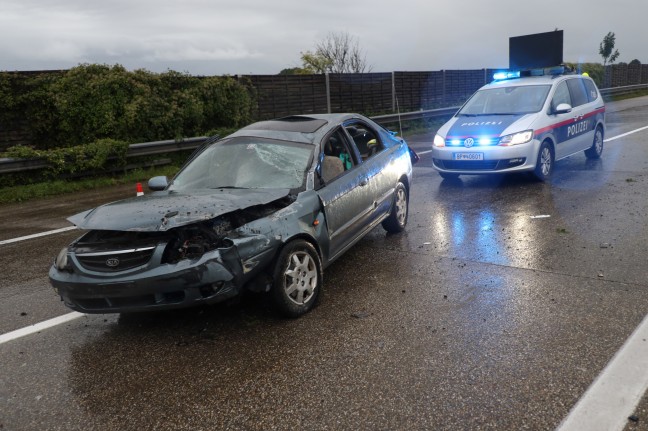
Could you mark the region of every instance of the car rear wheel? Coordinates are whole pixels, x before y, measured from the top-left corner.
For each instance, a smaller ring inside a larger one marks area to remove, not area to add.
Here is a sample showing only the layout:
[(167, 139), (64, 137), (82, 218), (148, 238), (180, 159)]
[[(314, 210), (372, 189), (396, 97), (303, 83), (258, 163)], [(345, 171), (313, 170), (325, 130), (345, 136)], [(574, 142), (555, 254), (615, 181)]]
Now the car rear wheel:
[(279, 312), (288, 317), (298, 317), (309, 311), (315, 304), (319, 295), (323, 278), (321, 260), (313, 245), (303, 240), (295, 240), (285, 245), (281, 251), (275, 264), (271, 294), (275, 306)]
[(406, 225), (408, 216), (408, 195), (407, 190), (403, 183), (399, 182), (396, 186), (394, 193), (394, 199), (390, 215), (382, 222), (382, 226), (387, 232), (396, 233), (403, 231)]
[(601, 127), (597, 127), (594, 137), (593, 143), (591, 147), (584, 151), (585, 154), (588, 159), (597, 159), (601, 156), (603, 149), (603, 132)]
[(553, 171), (554, 165), (554, 157), (553, 150), (549, 142), (546, 141), (541, 144), (538, 154), (536, 166), (534, 172), (535, 176), (541, 181), (545, 181), (549, 179)]

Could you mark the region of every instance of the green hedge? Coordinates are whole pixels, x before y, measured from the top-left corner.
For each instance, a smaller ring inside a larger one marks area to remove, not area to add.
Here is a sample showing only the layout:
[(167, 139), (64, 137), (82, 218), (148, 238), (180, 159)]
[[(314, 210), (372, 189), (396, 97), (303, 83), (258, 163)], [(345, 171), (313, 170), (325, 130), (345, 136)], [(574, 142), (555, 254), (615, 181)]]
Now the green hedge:
[(40, 150), (85, 145), (105, 139), (111, 139), (132, 143), (205, 135), (206, 131), (225, 128), (238, 128), (250, 122), (255, 105), (254, 94), (234, 77), (196, 77), (172, 71), (159, 74), (144, 70), (128, 71), (120, 65), (115, 66), (86, 64), (58, 73), (24, 74), (0, 71), (0, 127), (9, 131), (18, 124), (31, 135), (33, 147)]

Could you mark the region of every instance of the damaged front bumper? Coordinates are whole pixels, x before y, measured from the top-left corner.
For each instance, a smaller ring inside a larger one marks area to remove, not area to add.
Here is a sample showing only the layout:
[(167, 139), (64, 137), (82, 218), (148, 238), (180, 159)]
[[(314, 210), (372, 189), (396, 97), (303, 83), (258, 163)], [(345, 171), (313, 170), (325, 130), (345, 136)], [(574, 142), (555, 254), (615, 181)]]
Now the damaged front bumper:
[[(211, 250), (194, 259), (184, 259), (174, 263), (160, 264), (164, 252), (165, 244), (158, 244), (148, 262), (141, 266), (111, 273), (94, 271), (83, 264), (73, 251), (68, 251), (68, 264), (66, 269), (59, 269), (55, 263), (49, 271), (50, 282), (66, 305), (73, 310), (86, 313), (107, 313), (147, 311), (173, 309), (220, 302), (238, 295), (246, 283), (274, 258), (274, 248), (268, 248), (243, 261), (236, 246)], [(257, 238), (261, 242), (267, 244), (267, 238)], [(245, 243), (255, 242), (247, 238)]]

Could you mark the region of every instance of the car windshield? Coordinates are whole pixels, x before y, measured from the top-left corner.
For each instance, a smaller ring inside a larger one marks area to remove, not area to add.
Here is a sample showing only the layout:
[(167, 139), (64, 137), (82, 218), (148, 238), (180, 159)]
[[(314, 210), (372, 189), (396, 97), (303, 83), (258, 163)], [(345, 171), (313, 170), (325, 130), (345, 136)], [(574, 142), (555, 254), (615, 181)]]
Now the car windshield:
[(549, 85), (530, 85), (526, 86), (511, 86), (486, 89), (480, 90), (474, 94), (458, 113), (458, 115), (463, 116), (506, 115), (515, 115), (539, 112), (543, 106), (551, 86)]
[(220, 141), (212, 145), (197, 156), (174, 178), (170, 190), (186, 191), (200, 189), (227, 188), (282, 188), (297, 189), (303, 187), (306, 173), (313, 149), (312, 145), (276, 140), (252, 137), (236, 137)]

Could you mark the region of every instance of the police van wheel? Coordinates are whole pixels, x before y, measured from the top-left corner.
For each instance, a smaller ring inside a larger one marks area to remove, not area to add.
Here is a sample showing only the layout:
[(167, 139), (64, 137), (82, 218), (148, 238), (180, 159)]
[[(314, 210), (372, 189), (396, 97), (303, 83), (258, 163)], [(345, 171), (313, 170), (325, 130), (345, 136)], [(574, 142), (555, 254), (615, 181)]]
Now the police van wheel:
[(596, 159), (600, 158), (603, 150), (603, 132), (601, 127), (597, 127), (594, 137), (593, 143), (591, 147), (584, 151), (587, 158), (590, 159)]
[(541, 181), (545, 181), (549, 179), (553, 171), (554, 163), (554, 157), (553, 150), (549, 142), (544, 141), (539, 149), (536, 166), (534, 172), (535, 176)]

